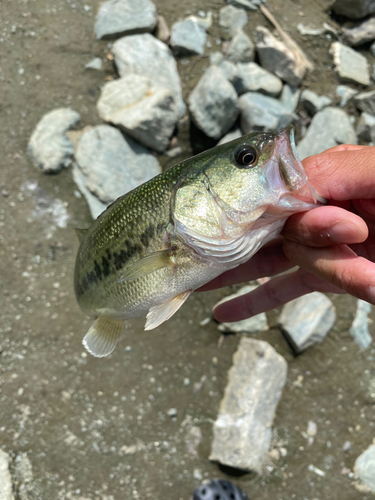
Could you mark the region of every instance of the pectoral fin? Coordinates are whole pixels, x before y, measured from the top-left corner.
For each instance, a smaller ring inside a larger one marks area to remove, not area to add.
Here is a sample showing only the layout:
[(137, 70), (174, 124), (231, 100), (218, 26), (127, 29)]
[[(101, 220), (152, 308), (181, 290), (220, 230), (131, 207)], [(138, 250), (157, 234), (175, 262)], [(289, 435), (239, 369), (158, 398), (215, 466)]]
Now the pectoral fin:
[(121, 273), (118, 281), (119, 283), (139, 278), (165, 267), (172, 266), (173, 264), (170, 258), (170, 250), (164, 250), (162, 251), (156, 252), (140, 259), (140, 260), (131, 264), (128, 269)]
[(86, 228), (74, 228), (74, 232), (75, 231), (78, 238), (79, 242), (82, 242), (86, 235), (88, 231), (88, 229)]
[(145, 330), (151, 330), (155, 328), (168, 319), (180, 308), (187, 299), (192, 292), (192, 290), (188, 290), (156, 306), (151, 307), (147, 315)]
[(117, 341), (123, 330), (124, 326), (124, 322), (115, 320), (105, 316), (100, 316), (91, 327), (83, 340), (83, 344), (88, 351), (95, 357), (104, 357), (110, 354), (116, 348)]

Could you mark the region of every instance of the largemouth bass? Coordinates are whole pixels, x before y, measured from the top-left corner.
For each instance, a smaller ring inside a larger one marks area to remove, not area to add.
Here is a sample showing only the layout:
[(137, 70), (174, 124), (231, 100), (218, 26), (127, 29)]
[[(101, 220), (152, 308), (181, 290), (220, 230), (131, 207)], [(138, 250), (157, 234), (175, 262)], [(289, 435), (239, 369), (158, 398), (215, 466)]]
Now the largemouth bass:
[(123, 329), (125, 319), (147, 315), (145, 330), (151, 330), (170, 318), (182, 305), (193, 291), (222, 273), (247, 261), (262, 246), (279, 235), (287, 218), (294, 213), (306, 211), (317, 206), (319, 198), (309, 183), (295, 149), (293, 128), (289, 127), (276, 133), (252, 133), (228, 143), (216, 147), (178, 164), (118, 199), (108, 207), (82, 236), (75, 267), (75, 294), (83, 312), (99, 316), (84, 338), (83, 343), (89, 352), (98, 357), (105, 356), (112, 352)]

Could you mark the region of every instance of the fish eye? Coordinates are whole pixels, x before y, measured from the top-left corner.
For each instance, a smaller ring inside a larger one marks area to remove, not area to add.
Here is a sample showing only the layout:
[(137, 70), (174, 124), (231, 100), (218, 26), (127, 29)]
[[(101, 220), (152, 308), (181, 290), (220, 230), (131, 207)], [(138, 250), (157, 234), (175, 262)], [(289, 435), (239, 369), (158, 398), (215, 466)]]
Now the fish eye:
[(239, 148), (235, 153), (235, 160), (239, 167), (247, 167), (251, 166), (255, 164), (258, 158), (258, 152), (255, 147), (246, 145), (244, 145)]

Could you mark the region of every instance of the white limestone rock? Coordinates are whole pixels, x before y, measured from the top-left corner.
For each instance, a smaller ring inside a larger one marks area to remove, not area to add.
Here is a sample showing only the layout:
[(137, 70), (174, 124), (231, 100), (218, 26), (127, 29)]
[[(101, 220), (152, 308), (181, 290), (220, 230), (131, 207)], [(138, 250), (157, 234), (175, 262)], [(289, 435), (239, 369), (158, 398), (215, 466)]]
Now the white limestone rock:
[(281, 41), (274, 37), (268, 29), (262, 26), (258, 26), (255, 31), (255, 42), (262, 67), (274, 73), (280, 78), (291, 86), (294, 87), (298, 87), (302, 80), (306, 72), (306, 68), (301, 61), (297, 59), (292, 51)]
[(157, 24), (157, 13), (156, 8), (151, 0), (108, 0), (102, 4), (99, 10), (95, 26), (95, 31), (97, 39), (133, 34), (138, 33), (152, 32), (155, 28)]
[(133, 189), (160, 173), (161, 169), (156, 158), (144, 147), (136, 143), (129, 137), (124, 137), (119, 130), (107, 125), (99, 125), (87, 131), (82, 137), (77, 147), (76, 156), (77, 165), (75, 166), (78, 170), (73, 177), (85, 198), (88, 191), (99, 200), (100, 204), (89, 198), (88, 202), (93, 216), (97, 217), (97, 212), (102, 208), (101, 204), (107, 206), (120, 196)]
[(170, 44), (175, 53), (183, 55), (195, 54), (198, 55), (203, 55), (206, 38), (206, 32), (202, 26), (197, 22), (191, 19), (188, 19), (177, 22), (172, 26)]
[(272, 425), (277, 405), (286, 380), (287, 368), (287, 362), (267, 343), (242, 336), (238, 349), (233, 358), (233, 365), (229, 372), (228, 381), (223, 399), (220, 405), (219, 414), (213, 428), (214, 435), (211, 450), (210, 460), (217, 461), (224, 465), (243, 470), (261, 473), (267, 454), (271, 439)]
[(359, 93), (354, 98), (355, 104), (357, 108), (373, 116), (375, 116), (375, 90), (372, 91)]
[(81, 115), (69, 108), (59, 108), (44, 115), (37, 125), (29, 140), (28, 147), (28, 153), (35, 167), (48, 174), (59, 172), (62, 168), (70, 165), (73, 152), (73, 145), (66, 135), (67, 131), (79, 122)]
[(330, 49), (331, 54), (332, 54), (336, 72), (338, 75), (341, 82), (350, 82), (359, 83), (363, 85), (369, 85), (370, 81), (369, 65), (367, 59), (361, 54), (347, 46), (339, 42), (333, 42)]
[(296, 354), (298, 354), (310, 347), (322, 341), (334, 324), (336, 319), (335, 307), (327, 296), (319, 292), (313, 292), (313, 293), (300, 297), (286, 304), (283, 309), (279, 319), (279, 323), (286, 338)]
[(309, 89), (304, 89), (301, 94), (301, 100), (300, 98), (301, 103), (305, 108), (311, 115), (315, 115), (319, 111), (325, 107), (329, 106), (333, 102), (330, 98), (326, 96), (319, 96), (314, 92)]
[[(264, 331), (268, 330), (269, 328), (266, 315), (264, 312), (249, 318), (235, 322), (225, 322), (218, 325), (218, 329), (223, 332), (240, 333), (252, 333)], [(249, 293), (258, 287), (254, 286), (248, 285), (243, 287), (236, 293), (226, 297), (216, 304), (214, 307), (215, 308), (220, 304), (229, 300), (231, 300), (239, 296)], [(234, 139), (238, 137), (232, 137), (234, 138), (230, 140)]]
[(241, 128), (244, 134), (254, 131), (273, 131), (286, 126), (294, 121), (295, 115), (288, 110), (281, 101), (259, 93), (253, 92), (249, 92), (242, 95), (238, 101), (241, 112)]
[(129, 75), (116, 80), (106, 83), (103, 88), (97, 104), (98, 113), (102, 119), (120, 126), (130, 135), (145, 146), (161, 153), (165, 151), (169, 144), (171, 136), (178, 120), (178, 108), (174, 97), (168, 88), (155, 85), (149, 78), (137, 75)]
[(243, 28), (246, 24), (248, 19), (245, 10), (236, 8), (232, 5), (228, 5), (220, 9), (219, 16), (219, 24), (222, 30), (226, 37), (232, 38), (239, 29)]
[(133, 35), (122, 38), (116, 41), (113, 45), (112, 50), (117, 68), (121, 77), (126, 75), (135, 74), (147, 77), (160, 86), (169, 88), (174, 96), (178, 106), (180, 119), (184, 115), (185, 111), (185, 105), (182, 98), (181, 81), (177, 69), (176, 62), (172, 54), (167, 45), (149, 34), (144, 34), (140, 35)]
[(375, 494), (375, 444), (371, 444), (369, 448), (362, 453), (356, 460), (354, 467), (354, 471), (357, 477), (372, 489)]
[[(357, 345), (363, 350), (368, 348), (372, 342), (372, 337), (369, 332), (368, 323), (368, 316), (371, 311), (371, 304), (362, 300), (358, 300), (356, 314), (354, 320), (350, 329), (350, 333), (354, 340)], [(371, 117), (374, 121), (375, 117)]]
[(242, 132), (239, 128), (235, 128), (235, 129), (227, 133), (218, 143), (218, 145), (224, 144), (232, 141), (239, 138), (243, 135)]
[(206, 135), (215, 139), (221, 138), (232, 126), (236, 120), (239, 110), (237, 103), (237, 94), (234, 88), (231, 84), (225, 77), (222, 71), (217, 66), (211, 66), (204, 74), (189, 96), (188, 103), (190, 113), (194, 122)]
[(347, 86), (343, 85), (339, 85), (336, 89), (336, 95), (341, 98), (340, 103), (340, 107), (345, 107), (348, 103), (354, 96), (358, 94), (358, 91)]
[(95, 57), (85, 65), (85, 69), (98, 70), (98, 71), (102, 70), (103, 66), (101, 58), (97, 57)]
[(12, 489), (12, 480), (11, 475), (9, 470), (10, 458), (7, 453), (0, 449), (0, 500), (14, 500)]
[(262, 68), (254, 62), (248, 63), (239, 63), (238, 65), (233, 83), (236, 90), (239, 95), (249, 92), (258, 92), (273, 96), (279, 95), (282, 90), (283, 85), (281, 80), (273, 74)]
[(242, 29), (239, 29), (229, 43), (225, 52), (225, 54), (229, 61), (236, 63), (244, 63), (249, 62), (254, 60), (255, 51), (255, 47), (253, 43), (249, 37), (244, 33)]
[(289, 112), (294, 113), (297, 107), (299, 100), (301, 92), (298, 88), (293, 88), (286, 84), (283, 87), (282, 93), (280, 99), (280, 100), (284, 106)]
[(345, 41), (351, 46), (356, 46), (375, 40), (375, 17), (372, 17), (358, 24), (352, 28), (348, 29), (344, 28), (343, 33)]
[(341, 108), (327, 107), (315, 115), (306, 134), (297, 146), (297, 150), (300, 158), (303, 159), (308, 156), (320, 153), (329, 148), (342, 144), (357, 144), (356, 134), (348, 115)]

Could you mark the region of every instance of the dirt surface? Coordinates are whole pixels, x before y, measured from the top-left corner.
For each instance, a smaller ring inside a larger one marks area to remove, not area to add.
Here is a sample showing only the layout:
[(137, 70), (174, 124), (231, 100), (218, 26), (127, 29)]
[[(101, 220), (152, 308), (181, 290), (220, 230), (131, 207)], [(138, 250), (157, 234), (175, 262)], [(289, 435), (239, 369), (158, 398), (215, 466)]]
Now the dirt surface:
[[(182, 309), (157, 331), (143, 332), (144, 318), (127, 322), (127, 330), (113, 354), (106, 359), (94, 359), (84, 351), (81, 342), (90, 322), (78, 309), (72, 287), (73, 267), (78, 244), (72, 228), (91, 220), (84, 198), (79, 197), (68, 168), (56, 176), (45, 176), (33, 168), (26, 154), (28, 138), (39, 119), (52, 108), (70, 106), (83, 116), (80, 126), (100, 123), (94, 106), (105, 78), (116, 74), (110, 61), (106, 60), (103, 71), (87, 71), (83, 66), (96, 55), (104, 59), (110, 49), (106, 41), (95, 41), (93, 27), (99, 0), (0, 0), (0, 274), (1, 278), (0, 337), (0, 447), (11, 454), (16, 500), (35, 499), (102, 500), (142, 499), (185, 500), (204, 477), (229, 477), (208, 459), (213, 426), (239, 336), (227, 336), (220, 348), (218, 326), (212, 321), (201, 327), (200, 322), (211, 315), (212, 304), (231, 290), (193, 295)], [(348, 332), (354, 316), (356, 301), (351, 297), (333, 297), (339, 318), (325, 342), (294, 358), (276, 325), (279, 310), (268, 314), (271, 330), (253, 337), (269, 341), (289, 362), (289, 375), (275, 419), (273, 446), (287, 450), (277, 461), (277, 451), (264, 476), (246, 475), (233, 479), (254, 500), (304, 500), (369, 499), (373, 496), (357, 490), (343, 468), (352, 469), (356, 457), (370, 445), (375, 435), (375, 376), (374, 347), (361, 354)], [(328, 51), (331, 41), (325, 37), (301, 37), (295, 28), (299, 21), (318, 28), (328, 17), (328, 0), (271, 0), (268, 6), (317, 66), (303, 84), (334, 99), (337, 83)], [(155, 0), (159, 13), (164, 15), (169, 25), (187, 14), (197, 14), (200, 9), (217, 13), (225, 1)], [(209, 63), (206, 55), (219, 48), (217, 16), (208, 36), (211, 46), (204, 57), (183, 58), (179, 63), (185, 98)], [(193, 152), (188, 140), (189, 124), (187, 120), (178, 133), (185, 158)], [(317, 424), (317, 435), (310, 446), (302, 434), (311, 419)], [(257, 24), (269, 25), (260, 13), (253, 13), (245, 31), (251, 33)], [(311, 464), (324, 472), (324, 478), (308, 468)], [(161, 157), (163, 167), (177, 161)], [(172, 407), (178, 411), (173, 419), (167, 413)], [(342, 449), (346, 441), (352, 443), (348, 452)], [(68, 216), (68, 227), (61, 227)]]

